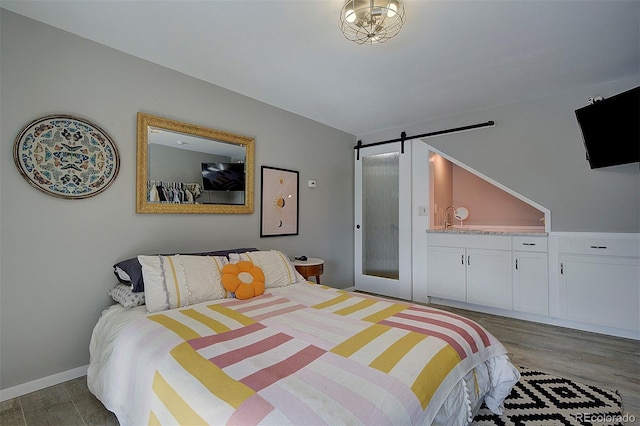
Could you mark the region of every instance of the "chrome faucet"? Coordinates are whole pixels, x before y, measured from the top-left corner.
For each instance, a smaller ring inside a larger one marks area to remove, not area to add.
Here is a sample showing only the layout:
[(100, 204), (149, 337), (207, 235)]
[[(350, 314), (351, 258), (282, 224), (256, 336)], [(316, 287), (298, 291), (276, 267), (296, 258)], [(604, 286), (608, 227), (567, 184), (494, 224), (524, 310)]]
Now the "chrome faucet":
[(444, 220), (443, 227), (445, 230), (449, 228), (452, 224), (453, 218), (450, 223), (448, 220), (448, 211), (451, 209), (453, 209), (455, 215), (457, 213), (457, 209), (452, 205), (446, 208), (444, 212), (444, 215), (443, 222)]

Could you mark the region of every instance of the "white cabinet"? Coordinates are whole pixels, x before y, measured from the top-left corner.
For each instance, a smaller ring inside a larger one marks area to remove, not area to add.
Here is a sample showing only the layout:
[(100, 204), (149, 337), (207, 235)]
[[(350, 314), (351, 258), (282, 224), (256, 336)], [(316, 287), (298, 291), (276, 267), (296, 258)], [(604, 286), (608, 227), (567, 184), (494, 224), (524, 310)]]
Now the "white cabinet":
[(572, 237), (561, 239), (559, 243), (560, 302), (562, 316), (572, 321), (631, 330), (640, 331), (640, 244), (638, 240), (628, 239), (601, 239)]
[(428, 246), (427, 250), (428, 266), (427, 273), (428, 295), (462, 302), (466, 301), (466, 251), (464, 248), (433, 246)]
[(549, 235), (494, 235), (434, 232), (428, 232), (427, 237), (427, 296), (441, 298), (441, 303), (503, 315), (640, 340), (640, 238), (639, 234), (587, 233), (553, 233)]
[(487, 306), (506, 309), (512, 309), (512, 289), (511, 266), (511, 251), (501, 250), (475, 249), (467, 249), (467, 302)]
[(545, 315), (549, 314), (548, 262), (547, 249), (547, 238), (535, 236), (514, 236), (512, 241), (513, 249), (513, 309), (517, 311)]
[(427, 260), (427, 294), (430, 296), (500, 308), (512, 309), (511, 258), (511, 237), (489, 235), (447, 234), (433, 233), (428, 235)]

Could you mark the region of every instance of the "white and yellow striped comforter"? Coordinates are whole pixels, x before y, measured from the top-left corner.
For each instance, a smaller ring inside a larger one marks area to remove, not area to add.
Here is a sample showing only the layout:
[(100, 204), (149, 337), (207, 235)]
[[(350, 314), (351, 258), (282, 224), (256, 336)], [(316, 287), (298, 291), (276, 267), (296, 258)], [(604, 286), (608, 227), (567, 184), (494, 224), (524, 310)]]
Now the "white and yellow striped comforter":
[[(92, 340), (92, 359), (88, 374), (89, 388), (124, 424), (178, 424), (189, 425), (212, 424), (305, 424), (430, 424), (453, 387), (475, 367), (492, 357), (506, 353), (505, 348), (490, 334), (476, 323), (461, 316), (427, 307), (392, 301), (311, 284), (296, 284), (250, 300), (224, 299), (154, 314), (142, 315), (128, 323), (109, 344)], [(99, 322), (95, 330), (105, 326)]]

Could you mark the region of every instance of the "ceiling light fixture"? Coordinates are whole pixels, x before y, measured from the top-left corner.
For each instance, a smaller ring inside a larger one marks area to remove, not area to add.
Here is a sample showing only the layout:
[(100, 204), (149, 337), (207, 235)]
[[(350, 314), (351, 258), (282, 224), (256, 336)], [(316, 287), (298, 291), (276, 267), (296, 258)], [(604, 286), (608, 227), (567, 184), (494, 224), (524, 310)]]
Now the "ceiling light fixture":
[(340, 19), (340, 29), (346, 38), (358, 44), (367, 44), (382, 43), (398, 34), (404, 23), (405, 13), (404, 7), (400, 0), (346, 0), (341, 12)]

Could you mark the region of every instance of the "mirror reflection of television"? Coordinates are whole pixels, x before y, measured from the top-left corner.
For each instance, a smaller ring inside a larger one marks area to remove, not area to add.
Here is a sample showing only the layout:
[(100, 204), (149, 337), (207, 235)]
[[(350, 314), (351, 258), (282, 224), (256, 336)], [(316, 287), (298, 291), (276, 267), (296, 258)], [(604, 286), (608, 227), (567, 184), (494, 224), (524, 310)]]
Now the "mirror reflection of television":
[(244, 163), (219, 163), (201, 163), (202, 168), (203, 186), (203, 190), (220, 191), (245, 191), (245, 176)]
[(632, 89), (576, 110), (575, 114), (582, 133), (587, 156), (591, 169), (636, 162), (640, 161), (640, 87)]

